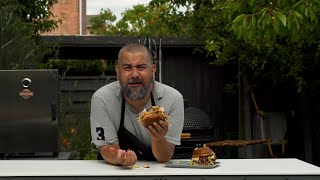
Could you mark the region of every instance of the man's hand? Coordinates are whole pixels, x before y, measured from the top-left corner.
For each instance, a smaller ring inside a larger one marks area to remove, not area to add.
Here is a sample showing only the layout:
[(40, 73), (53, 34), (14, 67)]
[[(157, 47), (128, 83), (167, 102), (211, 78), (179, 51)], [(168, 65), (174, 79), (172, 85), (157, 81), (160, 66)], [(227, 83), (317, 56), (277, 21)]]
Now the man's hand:
[(108, 146), (104, 146), (100, 147), (100, 149), (102, 153), (102, 155), (105, 160), (106, 161), (111, 164), (118, 165), (126, 166), (130, 166), (134, 165), (137, 161), (137, 156), (134, 151), (128, 149), (127, 151), (125, 150), (120, 149), (118, 145), (110, 145)]
[(149, 126), (148, 129), (151, 135), (151, 137), (152, 139), (157, 141), (158, 140), (164, 139), (164, 136), (167, 134), (168, 130), (168, 124), (161, 120), (160, 119), (159, 123), (155, 122), (154, 121), (153, 126)]
[(109, 151), (116, 159), (119, 165), (126, 166), (130, 166), (134, 165), (137, 161), (137, 157), (134, 151), (130, 150), (124, 151), (126, 150), (117, 149), (113, 147), (111, 147), (110, 146)]

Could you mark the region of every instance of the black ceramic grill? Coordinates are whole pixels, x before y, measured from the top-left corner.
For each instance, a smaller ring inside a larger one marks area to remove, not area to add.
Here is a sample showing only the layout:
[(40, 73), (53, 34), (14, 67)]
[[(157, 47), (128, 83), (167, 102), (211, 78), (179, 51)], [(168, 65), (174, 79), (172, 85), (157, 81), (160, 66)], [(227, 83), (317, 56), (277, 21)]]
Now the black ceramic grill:
[(183, 130), (183, 134), (188, 136), (184, 136), (181, 140), (181, 144), (180, 146), (176, 146), (175, 153), (173, 157), (175, 159), (187, 159), (191, 158), (192, 152), (195, 148), (203, 145), (204, 143), (211, 142), (214, 140), (214, 134), (213, 130), (214, 128), (214, 124), (212, 120), (210, 118), (205, 112), (198, 108), (190, 106), (189, 105), (185, 103), (185, 111), (184, 109), (185, 117)]
[(188, 130), (203, 129), (208, 129), (213, 128), (213, 123), (206, 113), (199, 109), (194, 107), (186, 107), (185, 110), (185, 115), (184, 130)]

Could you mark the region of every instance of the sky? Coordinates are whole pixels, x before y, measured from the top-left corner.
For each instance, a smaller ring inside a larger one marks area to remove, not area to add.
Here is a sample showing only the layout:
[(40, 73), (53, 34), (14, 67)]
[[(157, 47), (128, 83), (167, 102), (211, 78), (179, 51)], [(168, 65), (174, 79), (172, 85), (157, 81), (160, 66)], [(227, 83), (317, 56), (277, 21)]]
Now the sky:
[(118, 21), (120, 19), (121, 15), (121, 13), (125, 11), (126, 9), (130, 9), (134, 6), (132, 5), (141, 4), (147, 4), (152, 0), (87, 0), (87, 15), (97, 15), (99, 14), (101, 9), (110, 9), (116, 16)]

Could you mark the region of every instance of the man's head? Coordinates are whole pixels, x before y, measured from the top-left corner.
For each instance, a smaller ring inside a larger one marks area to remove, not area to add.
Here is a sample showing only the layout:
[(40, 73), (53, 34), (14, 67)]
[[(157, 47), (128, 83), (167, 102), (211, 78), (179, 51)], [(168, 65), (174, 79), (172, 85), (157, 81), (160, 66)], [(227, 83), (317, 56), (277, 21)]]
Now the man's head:
[(155, 76), (156, 68), (152, 61), (152, 56), (150, 52), (144, 45), (136, 43), (137, 44), (128, 44), (122, 47), (118, 54), (118, 58), (116, 67), (117, 77), (120, 82), (123, 94), (131, 100), (140, 100), (144, 98), (150, 90), (152, 86)]

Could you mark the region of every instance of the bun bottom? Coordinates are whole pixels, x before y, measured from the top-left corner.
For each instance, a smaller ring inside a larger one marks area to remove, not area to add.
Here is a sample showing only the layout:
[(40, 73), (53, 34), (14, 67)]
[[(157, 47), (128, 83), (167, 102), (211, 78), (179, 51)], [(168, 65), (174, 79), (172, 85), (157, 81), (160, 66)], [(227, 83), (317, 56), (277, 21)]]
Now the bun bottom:
[(142, 119), (142, 123), (144, 127), (149, 127), (150, 125), (153, 126), (153, 123), (156, 122), (157, 122), (157, 123), (161, 120), (165, 121), (165, 118), (160, 114), (149, 114), (149, 115)]
[(154, 121), (155, 122), (159, 123), (160, 120), (149, 120), (147, 121), (143, 121), (142, 123), (144, 127), (148, 128), (149, 126), (153, 126)]
[(214, 165), (216, 160), (216, 159), (215, 155), (210, 155), (212, 156), (203, 156), (195, 158), (191, 158), (190, 162), (188, 163), (191, 165)]

